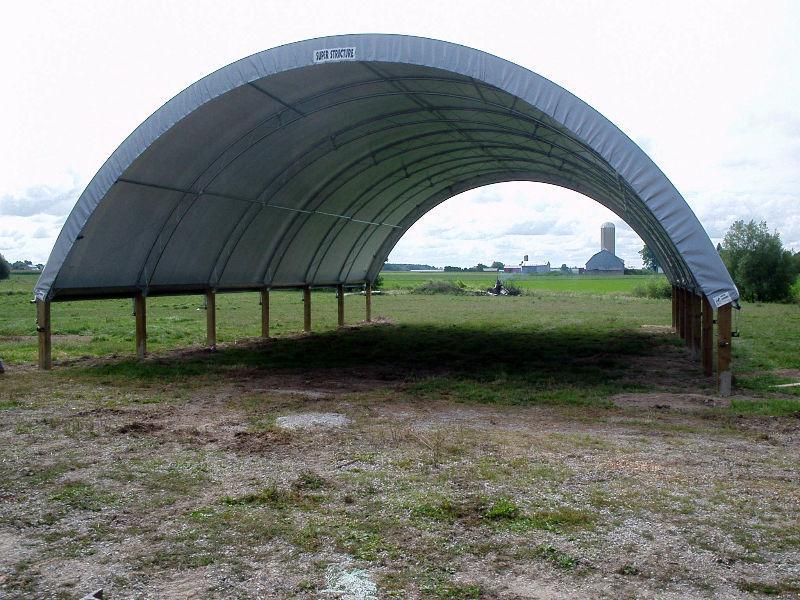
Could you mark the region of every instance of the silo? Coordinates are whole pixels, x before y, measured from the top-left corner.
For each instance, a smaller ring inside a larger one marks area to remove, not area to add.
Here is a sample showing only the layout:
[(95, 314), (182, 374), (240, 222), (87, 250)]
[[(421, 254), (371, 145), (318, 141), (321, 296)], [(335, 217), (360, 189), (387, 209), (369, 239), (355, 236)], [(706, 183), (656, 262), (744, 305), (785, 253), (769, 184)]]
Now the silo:
[(606, 250), (615, 255), (615, 225), (610, 222), (602, 223), (601, 230), (601, 250)]

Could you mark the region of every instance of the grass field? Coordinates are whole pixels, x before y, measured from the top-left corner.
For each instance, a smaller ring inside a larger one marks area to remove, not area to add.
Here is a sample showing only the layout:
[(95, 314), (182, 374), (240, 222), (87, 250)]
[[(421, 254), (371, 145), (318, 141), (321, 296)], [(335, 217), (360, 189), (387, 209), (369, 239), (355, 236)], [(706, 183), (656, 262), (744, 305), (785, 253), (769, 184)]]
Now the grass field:
[[(592, 294), (631, 293), (637, 285), (647, 280), (649, 276), (636, 275), (621, 277), (607, 277), (548, 275), (525, 276), (508, 274), (499, 274), (500, 280), (510, 280), (524, 290), (551, 292), (571, 292)], [(498, 274), (492, 273), (462, 272), (438, 272), (434, 273), (418, 272), (383, 272), (384, 288), (388, 290), (405, 290), (415, 288), (430, 280), (462, 282), (468, 287), (478, 289), (487, 289), (494, 286)]]
[[(313, 293), (313, 335), (301, 335), (303, 307), (300, 292), (272, 293), (272, 340), (258, 340), (259, 310), (256, 294), (222, 294), (218, 298), (219, 351), (206, 351), (202, 298), (191, 296), (148, 299), (150, 359), (135, 361), (130, 300), (53, 304), (55, 370), (35, 370), (34, 309), (28, 300), (35, 277), (18, 275), (0, 283), (0, 353), (7, 370), (0, 378), (0, 597), (74, 598), (101, 587), (112, 597), (295, 598), (708, 598), (797, 597), (800, 592), (800, 389), (772, 386), (800, 380), (800, 306), (745, 304), (737, 323), (742, 335), (734, 340), (735, 395), (723, 402), (669, 329), (670, 301), (631, 297), (633, 278), (591, 279), (540, 277), (524, 284), (530, 293), (516, 297), (420, 295), (407, 292), (432, 276), (385, 273), (387, 294), (373, 298), (377, 324), (362, 325), (364, 297), (346, 296), (348, 329), (335, 330), (336, 302), (332, 292)], [(346, 426), (282, 429), (282, 418), (315, 419), (338, 414)], [(456, 274), (469, 287), (490, 287), (479, 274)]]

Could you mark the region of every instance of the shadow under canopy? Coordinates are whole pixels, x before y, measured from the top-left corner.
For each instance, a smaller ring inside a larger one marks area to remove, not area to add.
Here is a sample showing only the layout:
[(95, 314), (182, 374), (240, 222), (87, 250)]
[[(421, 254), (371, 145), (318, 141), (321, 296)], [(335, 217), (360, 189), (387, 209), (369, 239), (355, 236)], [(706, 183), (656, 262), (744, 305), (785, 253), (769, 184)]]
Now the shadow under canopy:
[(221, 379), (274, 379), (286, 387), (296, 378), (301, 386), (313, 387), (337, 385), (337, 392), (364, 391), (364, 384), (371, 388), (403, 386), (411, 395), (507, 404), (563, 403), (568, 404), (607, 404), (612, 394), (674, 384), (674, 374), (678, 371), (683, 384), (701, 388), (709, 384), (701, 377), (687, 377), (679, 367), (689, 359), (677, 348), (674, 338), (657, 333), (627, 329), (610, 331), (579, 327), (534, 330), (491, 329), (472, 326), (439, 326), (427, 325), (377, 325), (295, 338), (284, 338), (225, 347), (214, 353), (202, 350), (145, 360), (104, 361), (87, 366), (75, 363), (73, 373), (100, 379), (172, 382), (191, 380), (200, 384)]

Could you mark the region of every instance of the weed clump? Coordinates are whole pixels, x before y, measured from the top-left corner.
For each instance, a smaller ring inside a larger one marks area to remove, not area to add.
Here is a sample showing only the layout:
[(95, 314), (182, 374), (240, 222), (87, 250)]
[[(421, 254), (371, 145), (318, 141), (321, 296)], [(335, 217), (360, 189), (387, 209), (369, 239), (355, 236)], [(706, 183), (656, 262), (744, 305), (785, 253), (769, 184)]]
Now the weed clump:
[(521, 513), (520, 509), (514, 502), (507, 498), (499, 498), (486, 510), (485, 517), (490, 520), (496, 521), (517, 519)]
[(550, 562), (559, 569), (566, 570), (571, 570), (577, 565), (578, 561), (577, 559), (551, 545), (542, 545), (537, 547), (533, 553), (535, 557), (544, 559)]
[(285, 507), (290, 501), (290, 495), (280, 490), (274, 484), (260, 491), (246, 494), (239, 497), (224, 496), (221, 500), (222, 504), (230, 506), (251, 506), (270, 505), (276, 507)]
[(518, 296), (523, 295), (524, 292), (523, 289), (514, 282), (510, 280), (506, 280), (503, 284), (503, 286), (506, 290), (509, 296)]
[(307, 490), (318, 491), (325, 487), (326, 483), (325, 479), (323, 477), (311, 470), (302, 470), (297, 478), (292, 484), (292, 488), (295, 490)]
[(437, 521), (453, 521), (459, 517), (461, 513), (461, 509), (457, 506), (449, 499), (446, 498), (439, 501), (431, 503), (423, 503), (412, 507), (411, 513), (413, 517), (420, 518), (425, 518)]
[(412, 289), (412, 293), (428, 295), (466, 295), (468, 291), (465, 283), (460, 280), (454, 281), (444, 280), (436, 281), (430, 280)]
[(651, 277), (642, 283), (638, 283), (632, 290), (632, 294), (637, 297), (656, 299), (662, 299), (671, 298), (672, 292), (671, 284), (664, 277)]
[(103, 508), (114, 504), (117, 500), (116, 496), (112, 494), (102, 492), (96, 489), (91, 485), (82, 481), (73, 481), (63, 484), (58, 492), (50, 497), (51, 500), (59, 502), (72, 509), (97, 512)]

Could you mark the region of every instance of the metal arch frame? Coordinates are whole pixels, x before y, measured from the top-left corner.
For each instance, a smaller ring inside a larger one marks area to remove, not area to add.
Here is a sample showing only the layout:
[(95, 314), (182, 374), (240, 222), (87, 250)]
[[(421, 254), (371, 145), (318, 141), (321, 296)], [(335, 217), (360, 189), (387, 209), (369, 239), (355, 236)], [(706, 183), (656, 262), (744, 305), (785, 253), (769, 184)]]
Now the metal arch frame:
[[(664, 264), (673, 265), (673, 283), (681, 285), (690, 280), (718, 305), (726, 302), (724, 293), (718, 298), (711, 293), (730, 292), (727, 302), (734, 302), (739, 295), (695, 215), (659, 168), (623, 133), (596, 111), (558, 86), (509, 62), (462, 46), (403, 36), (362, 35), (325, 38), (292, 44), (254, 55), (212, 74), (188, 88), (147, 119), (108, 159), (79, 199), (57, 240), (50, 268), (46, 268), (35, 289), (37, 299), (46, 300), (58, 293), (57, 279), (93, 213), (120, 177), (155, 141), (177, 123), (209, 101), (246, 84), (286, 108), (270, 114), (230, 144), (234, 147), (275, 118), (281, 131), (285, 126), (282, 120), (289, 110), (306, 119), (299, 107), (308, 100), (337, 92), (330, 88), (291, 104), (257, 85), (274, 75), (313, 66), (309, 50), (321, 43), (358, 43), (360, 64), (404, 64), (428, 72), (452, 74), (442, 79), (463, 89), (475, 90), (465, 97), (467, 104), (492, 105), (481, 91), (486, 89), (511, 105), (495, 103), (510, 120), (521, 99), (540, 117), (531, 137), (539, 144), (558, 142), (536, 135), (541, 124), (566, 139), (570, 154), (591, 163), (601, 181), (606, 179), (605, 167), (616, 176), (620, 189), (609, 198), (623, 219), (652, 232), (649, 237), (655, 252), (663, 252)], [(176, 198), (160, 226), (156, 221), (150, 228), (155, 235), (135, 285), (151, 265), (153, 274), (177, 227), (170, 228), (170, 222), (181, 222), (205, 190)], [(208, 176), (211, 169), (227, 167), (219, 161), (230, 156), (227, 147), (203, 168), (201, 163), (195, 183)], [(208, 278), (224, 276), (218, 259), (237, 244), (227, 238), (222, 244)], [(245, 231), (248, 214), (258, 213), (251, 204), (232, 225), (231, 232)], [(405, 97), (456, 96), (449, 94), (404, 89)], [(325, 200), (311, 195), (296, 213), (310, 206), (324, 207)], [(65, 293), (80, 293), (84, 284), (78, 277)], [(294, 229), (294, 222), (308, 220), (294, 216), (280, 230)], [(364, 86), (366, 82), (355, 72), (357, 80), (340, 87)], [(397, 77), (395, 87), (406, 88), (400, 81), (420, 79)], [(153, 250), (161, 243), (162, 249), (153, 261)], [(359, 210), (372, 210), (372, 204), (364, 204)], [(311, 255), (312, 266), (317, 259), (317, 252)], [(490, 158), (494, 152), (485, 147), (485, 152)], [(370, 99), (384, 95), (372, 93)], [(405, 210), (408, 202), (399, 205)]]
[[(142, 281), (142, 276), (152, 261), (150, 257), (167, 224), (172, 221), (172, 217), (182, 201), (177, 202), (175, 207), (169, 217), (165, 220), (159, 233), (154, 239), (148, 258), (145, 261), (138, 278), (141, 287), (145, 290), (150, 287), (152, 277), (155, 273), (163, 253), (170, 241), (173, 233), (178, 227), (181, 221), (191, 208), (195, 200), (205, 193), (219, 195), (212, 192), (205, 192), (205, 188), (211, 185), (215, 179), (219, 176), (237, 159), (245, 154), (247, 150), (262, 142), (263, 140), (303, 118), (299, 117), (291, 121), (283, 124), (260, 137), (249, 145), (247, 149), (239, 151), (236, 156), (222, 167), (218, 169), (208, 182), (203, 187), (203, 189), (189, 192), (195, 196), (188, 201), (189, 206), (174, 223), (166, 240), (161, 246), (161, 252), (158, 253), (154, 263), (150, 269), (150, 275), (143, 284)], [(596, 164), (572, 149), (558, 145), (551, 141), (543, 138), (538, 138), (549, 145), (553, 148), (557, 147), (566, 152), (581, 159), (596, 168), (601, 165)], [(265, 197), (273, 184), (290, 169), (292, 165), (290, 164), (282, 170), (277, 173), (265, 186), (257, 197), (259, 199)], [(339, 135), (362, 126), (388, 118), (382, 114), (371, 118), (358, 123), (351, 127), (340, 130)], [(315, 144), (309, 147), (299, 158), (307, 156), (319, 148), (325, 147), (329, 141), (331, 137), (323, 137)], [(355, 101), (373, 98), (375, 96), (365, 96), (334, 103), (320, 108), (312, 112), (318, 112), (339, 106), (343, 104)], [(390, 129), (407, 127), (409, 124), (402, 123), (400, 124), (394, 124), (385, 128), (374, 132), (370, 132), (370, 136)], [(223, 155), (219, 155), (201, 174), (196, 177), (195, 183), (201, 179), (220, 159)], [(545, 125), (532, 118), (523, 113), (519, 113), (518, 118), (526, 120), (531, 120), (535, 122), (538, 128)], [(276, 194), (292, 180), (299, 173), (295, 172), (289, 179), (271, 193)], [(456, 111), (464, 110), (465, 107), (447, 107), (439, 110)], [(304, 165), (303, 169), (327, 156), (330, 152), (324, 154), (308, 164)], [(350, 140), (344, 143), (350, 143), (363, 140), (364, 136)], [(263, 125), (274, 118), (275, 116), (262, 120), (259, 126)], [(242, 135), (239, 139), (243, 139), (258, 127), (254, 127), (247, 133)], [(415, 112), (430, 112), (423, 108), (413, 110)], [(462, 99), (473, 101), (476, 100), (471, 97), (459, 97)], [(557, 132), (556, 128), (545, 126), (547, 129)], [(405, 95), (399, 92), (395, 94), (383, 94), (386, 95)], [(567, 137), (563, 133), (559, 133), (560, 138)], [(231, 148), (235, 143), (231, 143), (225, 151)], [(239, 229), (238, 223), (232, 230)], [(481, 108), (474, 108), (475, 111), (480, 112)], [(247, 225), (241, 230), (246, 231)], [(578, 142), (579, 147), (584, 147), (579, 142)], [(280, 114), (289, 110), (289, 109), (280, 112)], [(307, 116), (314, 113), (305, 113)], [(219, 257), (215, 260), (215, 265)], [(570, 141), (576, 141), (570, 138)], [(215, 269), (213, 266), (211, 272)]]
[[(337, 103), (320, 107), (314, 111), (308, 112), (303, 111), (253, 82), (246, 84), (286, 108), (282, 110), (271, 114), (258, 122), (230, 143), (203, 169), (199, 173), (187, 189), (191, 190), (223, 157), (226, 153), (258, 129), (276, 118), (280, 124), (279, 127), (258, 138), (254, 143), (244, 149), (231, 160), (218, 169), (206, 185), (210, 185), (217, 176), (221, 173), (240, 156), (256, 144), (282, 129), (310, 115), (339, 105)], [(151, 277), (142, 282), (142, 278), (150, 262), (150, 256), (165, 228), (184, 199), (178, 201), (156, 236), (137, 278), (139, 287), (146, 291), (150, 284)], [(308, 102), (349, 89), (382, 82), (381, 78), (370, 80), (355, 82), (334, 88), (327, 89), (323, 92), (303, 99), (300, 103)], [(194, 197), (189, 199), (189, 205), (173, 226), (167, 239), (161, 248), (165, 248), (175, 230), (196, 199), (203, 193), (203, 188), (197, 192), (190, 192)], [(464, 84), (466, 80), (426, 77), (421, 76), (397, 78), (403, 80), (453, 82)], [(282, 117), (286, 112), (296, 112), (299, 116), (286, 123), (281, 123)], [(371, 118), (340, 131), (344, 132), (378, 120), (378, 118)], [(160, 260), (160, 252), (151, 270), (153, 275)], [(498, 89), (483, 83), (482, 86), (492, 89)], [(385, 115), (379, 119), (386, 119)], [(542, 126), (551, 127), (542, 123)]]
[[(373, 163), (369, 164), (364, 170), (371, 169), (374, 165), (375, 159), (375, 155), (385, 150), (405, 144), (409, 142), (428, 137), (433, 137), (449, 133), (447, 130), (438, 130), (436, 131), (428, 131), (392, 141), (377, 149), (366, 151), (357, 158), (349, 162), (347, 167), (341, 169), (327, 178), (326, 183), (333, 181), (350, 168), (359, 164), (373, 159)], [(275, 194), (288, 184), (303, 170), (315, 162), (323, 159), (330, 155), (333, 151), (329, 151), (324, 154), (315, 158), (311, 163), (299, 167), (289, 180), (285, 181), (279, 188), (272, 193)], [(563, 148), (565, 152), (582, 159), (592, 168), (599, 172), (603, 171), (601, 165), (597, 165), (585, 158), (567, 148)], [(318, 191), (313, 194), (310, 194), (305, 204), (300, 206), (306, 210), (321, 193)], [(503, 132), (509, 135), (516, 135), (525, 139), (531, 139), (530, 136), (522, 132), (514, 133), (513, 130)], [(547, 140), (540, 140), (551, 147), (551, 156), (552, 150), (556, 146)], [(441, 144), (451, 144), (456, 142), (453, 140), (446, 140)], [(475, 132), (481, 131), (490, 133), (493, 131), (488, 129), (483, 130), (475, 129)], [(406, 126), (404, 123), (390, 128), (402, 128)], [(259, 196), (260, 199), (266, 196), (266, 189)], [(364, 140), (364, 137), (352, 140), (352, 142)], [(323, 189), (325, 185), (318, 185), (317, 190)], [(261, 278), (266, 281), (266, 271)], [(388, 160), (397, 155), (393, 155), (383, 160)], [(274, 257), (270, 255), (269, 262), (271, 263)], [(559, 159), (566, 161), (564, 157), (558, 156)], [(290, 223), (286, 226), (291, 227), (295, 223)], [(371, 134), (379, 133), (385, 130), (380, 130)], [(485, 142), (484, 145), (489, 145), (491, 142)], [(342, 148), (345, 144), (343, 144), (337, 148)], [(481, 147), (476, 144), (475, 148)]]
[[(536, 128), (532, 136), (542, 127), (555, 133), (560, 138), (566, 138), (597, 158), (600, 165), (607, 166), (607, 162), (588, 146), (575, 138), (566, 130), (560, 130), (554, 126), (520, 111), (513, 111), (502, 104), (480, 100), (470, 96), (432, 92), (425, 90), (418, 91), (412, 90), (406, 90), (349, 98), (319, 107), (313, 111), (305, 112), (297, 108), (297, 105), (346, 89), (379, 83), (381, 79), (348, 84), (292, 104), (286, 102), (256, 85), (250, 85), (256, 90), (263, 93), (286, 108), (264, 119), (227, 146), (195, 179), (192, 186), (204, 176), (222, 157), (229, 150), (242, 140), (262, 126), (275, 118), (280, 120), (280, 116), (286, 112), (291, 111), (300, 115), (259, 137), (245, 148), (241, 150), (223, 166), (219, 168), (193, 199), (189, 200), (189, 205), (175, 223), (165, 243), (161, 245), (161, 250), (152, 267), (150, 276), (141, 287), (145, 290), (149, 287), (164, 251), (168, 245), (174, 232), (179, 226), (180, 222), (189, 211), (197, 198), (204, 193), (205, 188), (213, 184), (214, 180), (219, 176), (239, 158), (267, 138), (290, 125), (314, 114), (338, 107), (344, 104), (386, 96), (402, 96), (407, 98), (411, 96), (430, 96), (451, 98), (484, 104), (498, 108), (496, 112), (525, 121), (534, 121)], [(336, 134), (322, 138), (322, 140), (312, 145), (300, 156), (305, 156), (327, 143), (331, 138), (362, 126), (383, 120), (388, 117), (380, 115), (363, 121), (341, 130)], [(554, 148), (556, 147), (583, 160), (596, 167), (598, 165), (571, 149), (557, 145), (552, 141), (539, 138)], [(468, 107), (441, 107), (428, 108), (420, 105), (419, 112), (464, 110)], [(271, 181), (262, 190), (258, 197), (264, 197), (272, 184), (288, 171), (291, 164), (274, 176)], [(174, 212), (162, 223), (162, 229), (155, 238), (150, 250), (151, 254), (166, 225), (171, 219)], [(137, 279), (141, 282), (147, 265), (151, 262), (149, 253)], [(238, 222), (231, 231), (241, 230), (243, 232), (247, 230), (248, 225), (241, 227)], [(209, 284), (211, 279), (211, 274), (216, 270), (216, 265), (219, 258), (219, 254), (209, 273)], [(456, 82), (463, 85), (469, 81), (444, 79), (449, 83)], [(289, 180), (272, 193), (276, 193), (297, 175), (296, 172)], [(433, 78), (401, 78), (405, 80), (429, 80)], [(491, 86), (484, 87), (507, 94), (508, 93)], [(480, 106), (473, 109), (478, 112), (482, 112), (484, 107)], [(231, 254), (238, 242), (233, 243)], [(364, 138), (356, 138), (348, 143)], [(397, 124), (399, 128), (405, 124)], [(227, 244), (223, 244), (222, 252)], [(613, 173), (613, 168), (608, 170)], [(174, 207), (177, 208), (180, 202)], [(241, 217), (245, 216), (247, 211)]]
[[(393, 124), (382, 129), (372, 131), (367, 135), (349, 140), (338, 146), (334, 147), (333, 151), (329, 151), (317, 157), (301, 167), (297, 168), (294, 173), (277, 188), (271, 191), (271, 196), (279, 193), (283, 188), (287, 186), (304, 170), (312, 165), (316, 162), (325, 158), (346, 144), (362, 141), (367, 137), (395, 128), (404, 128), (412, 125), (408, 123), (402, 123), (400, 124)], [(279, 172), (267, 183), (258, 196), (259, 199), (266, 197), (273, 183), (290, 170), (290, 167), (296, 165), (299, 160), (309, 155), (319, 148), (327, 145), (330, 137), (324, 137), (316, 144), (311, 146), (303, 153), (298, 158), (292, 165), (289, 165)], [(584, 157), (574, 150), (543, 138), (533, 138), (534, 141), (539, 140), (547, 144), (551, 147), (550, 154), (554, 148), (558, 148), (566, 153), (584, 161), (593, 168), (603, 172), (603, 166), (607, 166), (607, 163), (601, 162), (599, 164)], [(259, 213), (255, 212), (251, 217), (248, 223), (240, 227), (238, 223), (234, 230), (239, 230), (240, 234), (236, 240), (231, 244), (227, 244), (224, 246), (232, 248), (228, 254), (228, 258), (232, 255), (241, 238), (247, 230)], [(349, 167), (370, 157), (374, 157), (375, 154), (385, 149), (384, 147), (366, 154), (362, 154), (359, 160), (351, 161)], [(314, 194), (310, 194), (302, 208), (307, 208), (320, 193), (316, 191)], [(221, 269), (217, 267), (219, 257), (212, 268), (211, 273), (216, 272), (220, 273), (220, 278), (226, 269), (224, 264)], [(384, 119), (386, 117), (375, 117), (358, 124), (361, 126)], [(518, 135), (527, 139), (531, 139), (531, 136), (523, 133), (510, 130), (508, 135)], [(440, 135), (444, 131), (426, 132), (419, 136), (436, 135)], [(233, 161), (218, 171), (214, 178), (222, 173)], [(571, 141), (575, 141), (569, 136), (563, 133), (559, 133), (560, 137), (565, 137)], [(262, 141), (267, 135), (250, 145), (251, 148)], [(337, 172), (333, 177), (328, 177), (329, 181), (333, 180), (341, 173)], [(390, 145), (398, 145), (408, 140), (404, 139)], [(460, 110), (460, 108), (449, 108), (445, 109), (437, 109), (440, 110)], [(286, 228), (291, 229), (295, 223), (288, 223)], [(473, 102), (476, 99), (469, 97), (462, 97)], [(266, 274), (269, 270), (269, 267), (261, 278), (266, 280)], [(274, 256), (269, 256), (268, 263), (272, 262)], [(457, 122), (454, 120), (440, 120), (444, 122)], [(243, 155), (245, 151), (241, 151), (237, 156), (237, 158)], [(422, 108), (420, 112), (430, 112), (429, 110)], [(286, 245), (287, 247), (291, 245), (291, 239)], [(609, 169), (609, 174), (613, 173), (613, 170)], [(343, 103), (335, 103), (336, 106)], [(209, 279), (211, 279), (211, 274), (209, 274)], [(428, 121), (419, 123), (421, 124), (425, 123)], [(348, 131), (348, 129), (344, 129), (343, 131)], [(220, 254), (221, 255), (223, 249), (221, 249)], [(463, 133), (462, 129), (459, 133)], [(299, 229), (294, 230), (299, 232)], [(537, 129), (539, 124), (537, 122)], [(350, 128), (355, 129), (356, 127)]]
[[(393, 213), (397, 209), (392, 206), (392, 203), (382, 205), (380, 215), (384, 215), (380, 218), (383, 218), (390, 209)], [(615, 189), (607, 189), (609, 198), (614, 198), (615, 194)], [(525, 147), (520, 147), (520, 149), (529, 151), (533, 149)], [(623, 212), (618, 209), (614, 209), (616, 213)], [(604, 187), (602, 182), (599, 184), (601, 189)], [(647, 226), (641, 225), (639, 226), (644, 228)], [(525, 179), (530, 179), (530, 177), (526, 177)], [(642, 220), (645, 222), (648, 220), (644, 219)], [(591, 193), (588, 195), (593, 196)], [(626, 217), (621, 217), (624, 219)]]
[[(371, 99), (380, 96), (402, 96), (407, 98), (412, 94), (440, 96), (475, 102), (476, 97), (437, 93), (426, 91), (400, 91), (349, 98), (322, 106), (313, 111), (303, 112), (295, 106), (345, 89), (378, 83), (381, 79), (358, 82), (339, 87), (321, 94), (304, 99), (300, 102), (292, 104), (286, 102), (256, 85), (250, 85), (256, 90), (266, 95), (286, 108), (265, 118), (226, 147), (195, 179), (189, 188), (193, 197), (188, 199), (188, 205), (177, 219), (172, 219), (175, 212), (184, 202), (185, 197), (178, 201), (169, 216), (165, 219), (159, 232), (156, 236), (138, 277), (139, 286), (145, 293), (150, 286), (161, 258), (176, 230), (197, 199), (205, 193), (205, 189), (232, 164), (250, 149), (281, 130), (313, 114), (331, 109), (352, 102)], [(535, 126), (534, 132), (529, 136), (519, 132), (518, 136), (535, 141), (539, 140), (551, 146), (551, 150), (556, 147), (573, 156), (584, 161), (594, 168), (601, 169), (608, 164), (592, 149), (570, 135), (543, 121), (520, 111), (513, 111), (498, 103), (487, 103), (501, 110), (491, 112), (501, 114), (524, 121), (533, 122)], [(224, 154), (242, 140), (262, 126), (276, 118), (280, 121), (281, 115), (290, 111), (294, 112), (300, 115), (259, 137), (245, 148), (241, 150), (230, 160), (215, 172), (201, 190), (193, 191), (192, 187), (221, 159)], [(576, 151), (554, 143), (553, 141), (535, 137), (539, 127), (551, 131), (561, 138), (566, 138), (599, 159), (597, 163), (582, 156)], [(142, 278), (151, 262), (150, 257), (165, 229), (171, 221), (172, 226), (165, 242), (160, 245), (161, 249), (150, 269), (150, 276), (142, 283)], [(339, 130), (333, 137), (372, 123), (381, 121), (388, 118), (384, 115), (378, 115), (357, 123), (352, 126)], [(288, 166), (277, 173), (265, 186), (256, 198), (265, 197), (271, 185), (289, 170), (292, 165)], [(471, 109), (467, 107), (443, 107), (435, 109), (441, 111), (454, 111), (473, 110), (477, 112), (487, 112), (480, 106)], [(331, 135), (310, 146), (300, 157), (306, 156), (327, 143)], [(220, 255), (228, 244), (226, 242), (221, 249), (209, 273), (208, 279), (210, 284), (212, 274), (216, 271), (223, 273), (217, 267)], [(395, 127), (400, 128), (409, 126), (401, 122), (369, 134), (373, 135)], [(231, 230), (233, 232), (239, 230), (244, 233), (253, 219), (246, 226), (240, 227), (241, 223), (237, 222)], [(296, 172), (285, 182), (272, 193), (277, 193), (299, 174)], [(331, 153), (327, 152), (303, 167), (301, 171)], [(415, 112), (430, 113), (431, 109), (421, 105)], [(463, 85), (469, 82), (465, 80), (452, 80), (447, 79), (447, 83), (456, 82)], [(238, 243), (239, 239), (231, 245), (230, 257)], [(403, 78), (407, 80), (428, 80), (431, 78)], [(240, 217), (240, 221), (250, 212), (246, 209)], [(364, 140), (363, 136), (349, 141), (347, 143)], [(484, 86), (490, 89), (508, 93), (490, 86)], [(273, 257), (269, 257), (267, 264), (271, 263)], [(266, 272), (261, 279), (266, 281)], [(147, 185), (153, 185), (142, 182), (135, 182)], [(614, 173), (613, 169), (608, 168), (609, 172)], [(208, 192), (209, 195), (221, 195)], [(290, 222), (287, 227), (292, 227)], [(253, 216), (257, 216), (257, 211)]]

